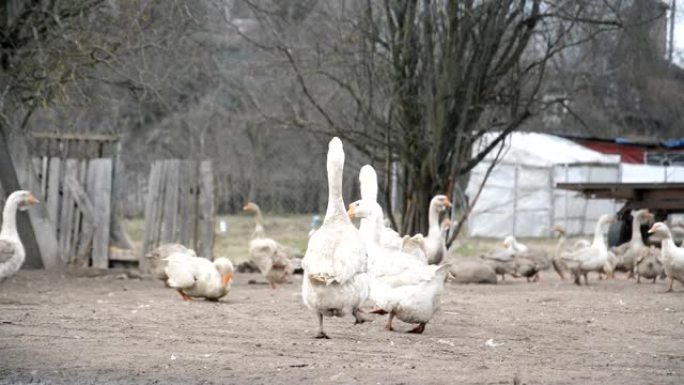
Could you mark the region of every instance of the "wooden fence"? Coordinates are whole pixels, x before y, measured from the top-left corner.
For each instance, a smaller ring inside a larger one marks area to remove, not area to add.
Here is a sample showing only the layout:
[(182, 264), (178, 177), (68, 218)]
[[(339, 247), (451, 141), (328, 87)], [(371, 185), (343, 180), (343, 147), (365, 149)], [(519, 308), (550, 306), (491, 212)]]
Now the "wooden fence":
[(112, 159), (106, 158), (82, 159), (51, 157), (46, 156), (33, 158), (33, 166), (38, 177), (36, 186), (30, 186), (31, 191), (43, 197), (50, 220), (53, 224), (61, 251), (63, 263), (100, 268), (107, 268), (109, 264), (109, 246), (110, 234), (113, 163)]
[[(142, 253), (144, 255), (161, 244), (171, 242), (177, 242), (194, 249), (201, 256), (211, 259), (213, 254), (214, 232), (214, 185), (211, 161), (164, 160), (154, 162), (151, 167), (145, 213), (145, 226)], [(140, 258), (140, 268), (144, 271), (148, 268), (145, 258)]]

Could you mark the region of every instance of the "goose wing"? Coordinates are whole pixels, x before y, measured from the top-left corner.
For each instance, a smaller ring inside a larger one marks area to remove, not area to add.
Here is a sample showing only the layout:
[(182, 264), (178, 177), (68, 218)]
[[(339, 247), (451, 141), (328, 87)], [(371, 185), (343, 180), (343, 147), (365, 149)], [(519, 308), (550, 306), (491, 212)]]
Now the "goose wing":
[(302, 265), (312, 280), (327, 284), (337, 283), (343, 284), (360, 272), (366, 272), (366, 252), (361, 239), (353, 225), (348, 226), (322, 227), (311, 236), (307, 250), (303, 260)]
[(167, 282), (170, 287), (177, 288), (189, 288), (195, 286), (196, 278), (194, 272), (193, 263), (197, 260), (188, 258), (181, 254), (173, 254), (168, 257), (168, 263), (166, 266), (165, 271), (168, 278)]
[(0, 240), (0, 263), (3, 263), (9, 261), (14, 256), (16, 248), (16, 246), (14, 242), (6, 240)]

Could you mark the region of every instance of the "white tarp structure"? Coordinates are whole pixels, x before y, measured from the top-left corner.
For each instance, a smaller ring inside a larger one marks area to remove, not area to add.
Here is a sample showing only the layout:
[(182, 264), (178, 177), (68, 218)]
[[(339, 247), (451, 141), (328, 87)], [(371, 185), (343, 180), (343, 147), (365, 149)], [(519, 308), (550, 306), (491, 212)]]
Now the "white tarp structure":
[(684, 167), (680, 166), (660, 166), (640, 164), (621, 164), (621, 181), (624, 183), (669, 183), (684, 182)]
[[(611, 200), (587, 200), (575, 192), (556, 189), (555, 184), (561, 182), (616, 182), (620, 180), (619, 156), (605, 155), (565, 139), (550, 135), (534, 133), (513, 133), (506, 139), (503, 151), (498, 163), (493, 169), (469, 218), (468, 227), (470, 235), (502, 238), (508, 235), (527, 237), (549, 236), (551, 226), (556, 223), (564, 225), (570, 234), (592, 234), (597, 217), (605, 213), (614, 213), (619, 207)], [(498, 147), (472, 170), (466, 194), (471, 202), (474, 198), (487, 170), (497, 154)], [(494, 133), (484, 137), (479, 146), (484, 146), (496, 137)], [(478, 152), (480, 148), (474, 148), (474, 153)]]

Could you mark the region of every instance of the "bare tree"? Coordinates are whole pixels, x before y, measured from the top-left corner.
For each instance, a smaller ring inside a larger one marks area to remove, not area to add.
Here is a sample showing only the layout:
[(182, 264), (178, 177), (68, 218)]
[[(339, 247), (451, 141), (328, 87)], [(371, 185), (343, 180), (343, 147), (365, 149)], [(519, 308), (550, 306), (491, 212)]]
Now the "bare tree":
[[(392, 162), (399, 162), (403, 197), (400, 209), (402, 233), (426, 232), (428, 204), (434, 194), (447, 192), (453, 183), (465, 180), (467, 173), (507, 136), (552, 101), (544, 100), (540, 91), (550, 59), (569, 48), (583, 44), (592, 38), (575, 32), (579, 25), (590, 24), (619, 29), (620, 23), (612, 11), (620, 6), (620, 2), (596, 4), (571, 1), (554, 2), (539, 0), (458, 1), (402, 0), (333, 2), (319, 1), (314, 8), (308, 7), (306, 17), (292, 23), (269, 1), (242, 0), (260, 26), (261, 34), (241, 33), (246, 40), (286, 62), (290, 67), (310, 110), (293, 103), (290, 116), (274, 116), (273, 119), (288, 119), (304, 129), (341, 136), (372, 158), (383, 161), (387, 173)], [(474, 144), (487, 132), (496, 132), (495, 140), (473, 155)], [(393, 206), (387, 209), (394, 224)], [(384, 189), (387, 197), (390, 193), (388, 183)]]

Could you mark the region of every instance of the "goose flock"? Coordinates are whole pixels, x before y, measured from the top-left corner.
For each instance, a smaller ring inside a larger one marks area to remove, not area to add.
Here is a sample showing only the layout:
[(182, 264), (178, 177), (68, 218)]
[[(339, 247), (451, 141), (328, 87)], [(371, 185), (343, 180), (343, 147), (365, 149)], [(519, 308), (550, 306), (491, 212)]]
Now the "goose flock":
[[(394, 319), (413, 325), (410, 333), (423, 333), (440, 306), (445, 282), (451, 280), (460, 283), (495, 283), (507, 275), (533, 282), (540, 281), (540, 273), (552, 267), (562, 280), (571, 275), (576, 285), (589, 284), (589, 273), (596, 273), (600, 279), (613, 279), (616, 272), (623, 272), (640, 283), (642, 278), (655, 282), (659, 277), (668, 279), (668, 291), (672, 291), (675, 279), (684, 285), (684, 249), (676, 246), (671, 229), (663, 222), (655, 222), (648, 232), (661, 243), (660, 248), (645, 244), (639, 227), (652, 221), (653, 215), (647, 210), (638, 210), (633, 214), (632, 239), (619, 247), (608, 248), (604, 236), (607, 226), (616, 220), (613, 215), (603, 215), (597, 220), (592, 241), (580, 239), (569, 243), (564, 227), (557, 225), (551, 229), (560, 236), (553, 251), (526, 245), (511, 236), (504, 238), (503, 245), (478, 259), (458, 260), (448, 257), (445, 240), (451, 225), (448, 218), (441, 222), (439, 217), (452, 206), (446, 195), (435, 195), (429, 203), (429, 226), (427, 234), (400, 235), (386, 226), (383, 210), (377, 200), (379, 178), (371, 165), (365, 165), (359, 171), (360, 199), (346, 206), (342, 198), (345, 155), (341, 140), (336, 137), (329, 142), (327, 157), (328, 202), (324, 219), (318, 228), (312, 229), (304, 257), (300, 261), (285, 247), (265, 234), (263, 215), (257, 203), (247, 201), (242, 210), (254, 216), (255, 228), (249, 243), (249, 261), (273, 289), (289, 280), (296, 268), (303, 271), (301, 294), (303, 303), (313, 314), (318, 324), (316, 338), (330, 338), (324, 328), (324, 317), (342, 317), (351, 313), (355, 324), (366, 322), (364, 313), (387, 314), (386, 329), (392, 331)], [(183, 300), (198, 298), (217, 301), (229, 293), (235, 268), (226, 256), (211, 261), (197, 255), (195, 251), (177, 243), (163, 244), (145, 256), (153, 276), (178, 293)], [(25, 261), (25, 251), (16, 228), (16, 212), (39, 202), (29, 191), (15, 191), (8, 198), (3, 210), (0, 234), (0, 281), (16, 273)], [(357, 229), (352, 219), (360, 220)]]

